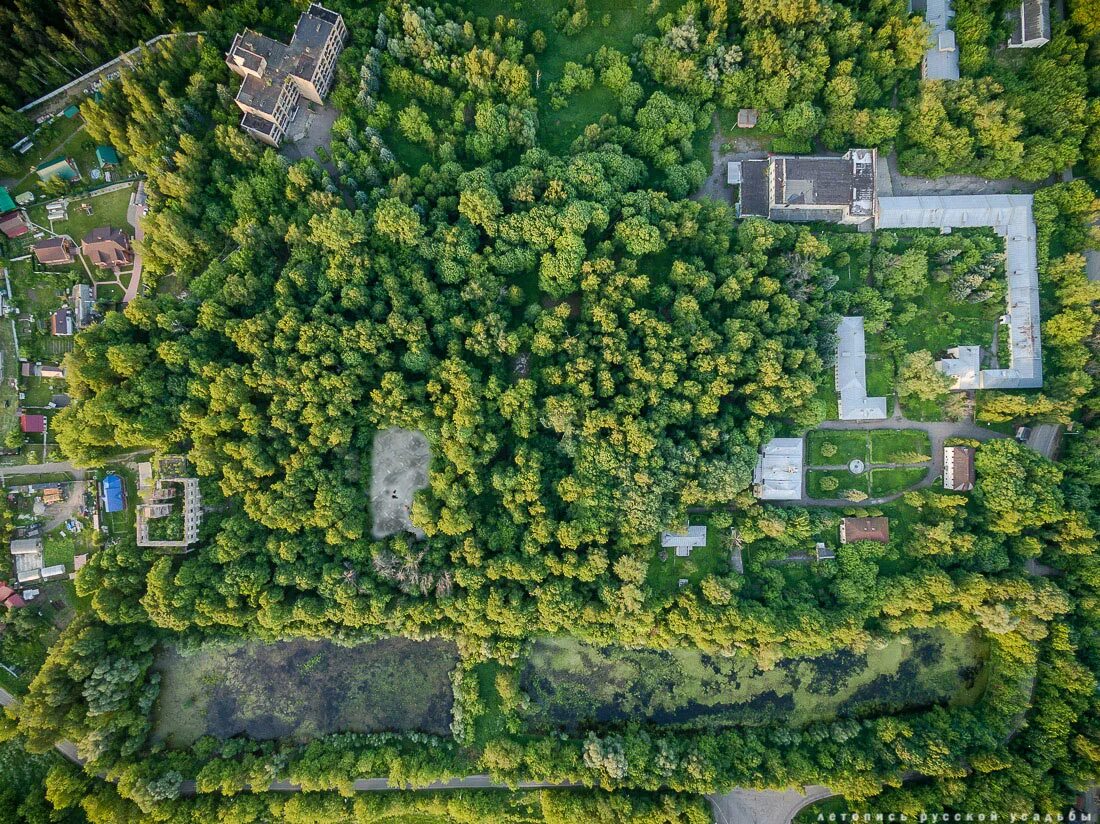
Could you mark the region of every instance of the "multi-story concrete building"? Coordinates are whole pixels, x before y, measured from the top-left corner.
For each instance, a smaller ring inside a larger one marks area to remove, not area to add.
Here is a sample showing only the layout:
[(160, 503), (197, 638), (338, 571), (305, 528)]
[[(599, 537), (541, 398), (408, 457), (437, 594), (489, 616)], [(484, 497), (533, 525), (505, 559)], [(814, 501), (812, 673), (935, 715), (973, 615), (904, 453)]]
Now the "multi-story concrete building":
[(227, 66), (244, 79), (235, 100), (243, 113), (241, 127), (256, 139), (278, 148), (297, 112), (300, 98), (321, 104), (332, 85), (337, 58), (347, 38), (347, 30), (341, 15), (318, 4), (312, 4), (300, 17), (289, 46), (248, 29), (236, 36), (226, 56)]

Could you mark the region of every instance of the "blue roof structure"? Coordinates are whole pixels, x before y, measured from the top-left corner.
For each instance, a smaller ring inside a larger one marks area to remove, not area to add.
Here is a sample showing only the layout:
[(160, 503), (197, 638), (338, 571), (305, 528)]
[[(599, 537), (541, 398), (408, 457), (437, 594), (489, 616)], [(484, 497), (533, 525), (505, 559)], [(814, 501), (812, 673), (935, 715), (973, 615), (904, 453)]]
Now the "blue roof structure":
[(124, 500), (123, 481), (118, 475), (112, 474), (107, 474), (101, 484), (101, 493), (103, 498), (105, 510), (108, 513), (119, 512), (125, 509)]

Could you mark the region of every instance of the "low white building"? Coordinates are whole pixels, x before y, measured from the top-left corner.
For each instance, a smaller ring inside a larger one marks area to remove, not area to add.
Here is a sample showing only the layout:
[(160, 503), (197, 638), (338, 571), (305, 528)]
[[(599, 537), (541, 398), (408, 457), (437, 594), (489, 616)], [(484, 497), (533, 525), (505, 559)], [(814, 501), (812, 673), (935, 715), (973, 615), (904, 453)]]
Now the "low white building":
[(676, 556), (687, 557), (691, 554), (692, 549), (705, 546), (707, 539), (707, 527), (703, 525), (688, 526), (685, 531), (666, 531), (661, 533), (661, 547), (675, 549)]
[(887, 403), (885, 397), (868, 397), (867, 391), (864, 319), (860, 317), (843, 317), (837, 329), (837, 353), (835, 371), (835, 383), (838, 394), (838, 413), (840, 420), (882, 420), (887, 418)]
[(803, 494), (804, 441), (800, 438), (774, 438), (762, 447), (754, 473), (753, 482), (755, 496), (762, 500), (799, 500)]

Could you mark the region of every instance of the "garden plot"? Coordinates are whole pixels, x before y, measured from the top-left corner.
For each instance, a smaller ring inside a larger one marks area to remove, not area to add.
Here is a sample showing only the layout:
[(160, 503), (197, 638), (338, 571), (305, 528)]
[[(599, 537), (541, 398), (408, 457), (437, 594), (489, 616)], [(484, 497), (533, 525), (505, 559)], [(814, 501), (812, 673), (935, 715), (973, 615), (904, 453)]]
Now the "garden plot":
[(566, 638), (546, 638), (535, 641), (521, 673), (521, 685), (531, 699), (526, 721), (532, 731), (575, 730), (628, 720), (641, 720), (660, 725), (695, 727), (781, 723), (795, 726), (836, 717), (858, 717), (947, 703), (974, 703), (982, 692), (985, 646), (976, 636), (957, 636), (939, 629), (898, 636), (881, 647), (862, 654), (849, 649), (814, 658), (787, 659), (768, 672), (760, 671), (749, 656), (723, 657), (692, 650), (630, 650), (617, 647), (597, 647)]
[(185, 657), (171, 646), (160, 652), (155, 668), (161, 673), (161, 690), (154, 716), (154, 738), (173, 747), (186, 747), (204, 734), (225, 738), (243, 734), (256, 739), (288, 738), (303, 741), (333, 732), (415, 731), (448, 735), (453, 695), (449, 675), (457, 661), (457, 650), (451, 642), (441, 640), (415, 641), (401, 637), (344, 648), (331, 642), (300, 640), (267, 644), (256, 642), (231, 646), (209, 646)]
[(421, 432), (397, 428), (391, 428), (377, 432), (373, 440), (371, 477), (372, 536), (379, 539), (407, 530), (420, 538), (424, 537), (423, 531), (413, 525), (411, 519), (411, 507), (415, 493), (427, 486), (430, 452), (428, 441)]

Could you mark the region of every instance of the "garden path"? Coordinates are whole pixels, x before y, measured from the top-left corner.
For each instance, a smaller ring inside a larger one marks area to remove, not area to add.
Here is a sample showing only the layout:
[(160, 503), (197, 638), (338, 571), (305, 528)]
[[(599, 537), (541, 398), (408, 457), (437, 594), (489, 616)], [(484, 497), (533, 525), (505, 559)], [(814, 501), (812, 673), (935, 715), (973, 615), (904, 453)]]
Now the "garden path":
[[(917, 429), (925, 432), (930, 436), (932, 459), (929, 463), (930, 470), (923, 479), (910, 489), (920, 489), (930, 487), (943, 473), (943, 445), (948, 438), (963, 438), (984, 441), (999, 437), (1008, 437), (1003, 434), (969, 421), (957, 422), (924, 422), (908, 420), (900, 415), (885, 421), (827, 421), (819, 425), (819, 429), (828, 430)], [(875, 506), (891, 502), (903, 496), (904, 491), (881, 497), (867, 499), (858, 503), (845, 499), (818, 499), (805, 496), (793, 501), (776, 501), (777, 504), (832, 507)]]

